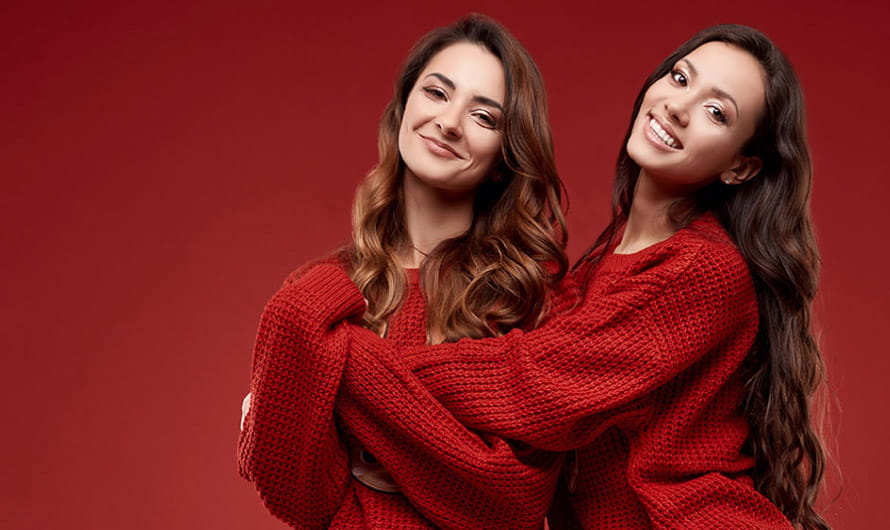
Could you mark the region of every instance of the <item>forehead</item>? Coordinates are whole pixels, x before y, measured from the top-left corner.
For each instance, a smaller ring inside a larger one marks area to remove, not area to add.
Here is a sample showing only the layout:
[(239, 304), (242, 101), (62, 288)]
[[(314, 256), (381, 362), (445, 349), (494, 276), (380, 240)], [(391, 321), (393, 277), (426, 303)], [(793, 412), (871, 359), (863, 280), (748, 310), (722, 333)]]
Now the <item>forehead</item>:
[(683, 58), (692, 64), (697, 72), (699, 81), (726, 92), (732, 96), (738, 104), (740, 112), (758, 114), (764, 103), (765, 72), (757, 59), (747, 52), (733, 45), (722, 42), (708, 42), (698, 47)]
[(484, 96), (503, 103), (505, 95), (505, 79), (503, 67), (499, 59), (481, 45), (465, 42), (459, 42), (445, 48), (434, 55), (421, 73), (419, 80), (423, 80), (428, 75), (432, 73), (438, 73), (447, 77), (455, 84), (456, 90), (467, 92), (474, 96)]

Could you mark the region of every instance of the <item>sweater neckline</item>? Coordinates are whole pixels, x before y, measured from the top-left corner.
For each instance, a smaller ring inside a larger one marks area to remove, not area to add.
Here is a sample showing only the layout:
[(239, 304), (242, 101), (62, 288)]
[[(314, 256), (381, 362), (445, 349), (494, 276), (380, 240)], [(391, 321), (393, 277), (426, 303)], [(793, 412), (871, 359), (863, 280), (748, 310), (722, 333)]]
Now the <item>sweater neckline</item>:
[(614, 252), (615, 248), (620, 244), (622, 233), (611, 246), (601, 263), (602, 270), (608, 270), (623, 269), (648, 257), (659, 252), (666, 247), (671, 246), (687, 237), (691, 229), (712, 225), (718, 223), (712, 212), (705, 212), (667, 238), (635, 252), (626, 254), (619, 254)]

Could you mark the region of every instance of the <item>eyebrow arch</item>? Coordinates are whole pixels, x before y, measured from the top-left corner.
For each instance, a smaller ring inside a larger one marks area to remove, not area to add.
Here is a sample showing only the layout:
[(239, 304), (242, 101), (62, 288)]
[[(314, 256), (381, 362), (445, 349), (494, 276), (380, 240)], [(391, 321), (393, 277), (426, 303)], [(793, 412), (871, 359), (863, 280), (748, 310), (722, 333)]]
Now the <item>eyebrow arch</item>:
[[(725, 99), (731, 102), (735, 108), (737, 114), (739, 114), (739, 111), (737, 103), (731, 95), (725, 91), (721, 89), (716, 87), (712, 87), (711, 92), (720, 98)], [(687, 59), (683, 58), (681, 62), (685, 63), (693, 76), (697, 76), (698, 72), (694, 65)]]
[[(504, 111), (503, 106), (493, 99), (483, 96), (476, 95), (472, 99), (472, 101), (496, 108), (502, 112)], [(434, 72), (427, 75), (426, 77), (434, 76), (438, 79), (452, 90), (456, 90), (456, 86), (454, 82), (446, 76), (440, 73)]]

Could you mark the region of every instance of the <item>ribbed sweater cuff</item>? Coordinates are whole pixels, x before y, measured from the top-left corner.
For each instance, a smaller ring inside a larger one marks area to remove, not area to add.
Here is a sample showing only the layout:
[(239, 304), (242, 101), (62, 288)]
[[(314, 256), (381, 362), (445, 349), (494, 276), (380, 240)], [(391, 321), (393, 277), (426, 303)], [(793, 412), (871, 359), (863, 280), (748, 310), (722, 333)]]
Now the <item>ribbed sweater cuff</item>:
[(324, 313), (318, 316), (322, 318), (329, 324), (363, 314), (366, 308), (364, 297), (352, 280), (340, 266), (329, 264), (323, 264), (311, 268), (294, 283), (309, 290), (313, 296), (323, 308)]

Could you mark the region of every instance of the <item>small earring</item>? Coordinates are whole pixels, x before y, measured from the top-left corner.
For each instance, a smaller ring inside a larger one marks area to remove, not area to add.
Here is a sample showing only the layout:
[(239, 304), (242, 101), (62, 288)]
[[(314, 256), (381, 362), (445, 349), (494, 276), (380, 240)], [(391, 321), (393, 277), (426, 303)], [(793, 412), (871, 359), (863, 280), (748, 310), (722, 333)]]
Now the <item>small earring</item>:
[(730, 185), (731, 183), (731, 178), (727, 178), (724, 180), (725, 184)]

